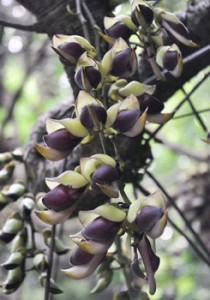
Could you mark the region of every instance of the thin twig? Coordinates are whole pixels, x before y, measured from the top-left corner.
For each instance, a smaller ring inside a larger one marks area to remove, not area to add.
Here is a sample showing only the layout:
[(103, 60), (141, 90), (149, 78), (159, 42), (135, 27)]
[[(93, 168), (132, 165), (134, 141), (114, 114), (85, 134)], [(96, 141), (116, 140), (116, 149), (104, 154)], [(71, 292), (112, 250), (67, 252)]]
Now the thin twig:
[[(190, 113), (188, 113), (177, 116), (176, 116), (171, 120), (175, 120), (187, 117), (190, 117), (194, 115), (194, 113), (192, 112)], [(197, 114), (205, 113), (206, 112), (210, 112), (210, 108), (205, 108), (207, 109), (204, 109), (197, 111)]]
[[(210, 74), (210, 72), (207, 72), (199, 82), (193, 87), (189, 93), (185, 95), (185, 96), (180, 103), (176, 106), (175, 111), (176, 112), (181, 108), (188, 99), (200, 86), (209, 76)], [(168, 123), (164, 123), (162, 124), (150, 135), (149, 139), (147, 139), (145, 143), (149, 143), (149, 141), (155, 137), (157, 133), (161, 130), (164, 125)]]
[(99, 60), (101, 60), (100, 45), (100, 36), (97, 31), (96, 28), (97, 25), (92, 13), (91, 12), (88, 7), (85, 0), (82, 0), (82, 5), (85, 12), (88, 18), (91, 25), (92, 29), (94, 33), (94, 38), (95, 46), (97, 54)]
[(49, 300), (50, 298), (50, 282), (52, 270), (53, 264), (53, 259), (55, 243), (56, 225), (52, 225), (51, 240), (49, 253), (48, 260), (48, 267), (46, 280), (45, 287), (45, 293), (44, 300)]
[(13, 23), (2, 20), (0, 20), (0, 25), (4, 27), (14, 28), (15, 29), (24, 31), (40, 33), (46, 33), (40, 25), (40, 23), (36, 23), (29, 25), (24, 25), (16, 23)]
[(183, 212), (182, 211), (171, 196), (167, 193), (165, 189), (155, 177), (147, 170), (146, 169), (146, 174), (151, 178), (164, 194), (165, 194), (173, 208), (176, 210), (185, 223), (187, 227), (191, 233), (194, 237), (196, 241), (200, 246), (207, 256), (209, 260), (210, 258), (210, 253), (206, 246), (200, 237), (194, 229), (191, 224), (186, 218)]
[[(194, 114), (201, 126), (205, 132), (208, 132), (208, 130), (202, 119), (198, 113), (197, 112), (196, 107), (195, 109), (194, 105), (191, 100), (189, 96), (187, 99), (190, 106)], [(183, 86), (181, 89), (185, 96), (187, 96), (187, 94)]]
[(90, 37), (86, 24), (87, 21), (84, 16), (82, 12), (81, 4), (81, 0), (76, 0), (76, 9), (77, 15), (81, 24), (83, 29), (84, 37), (89, 41), (90, 41)]
[(168, 215), (168, 221), (174, 229), (178, 232), (186, 239), (189, 244), (201, 259), (210, 267), (210, 263), (208, 259), (204, 256), (202, 252), (196, 247), (194, 242), (187, 236), (185, 232), (178, 227), (172, 220)]
[[(154, 138), (154, 140), (158, 143), (160, 143), (167, 146), (169, 148), (175, 152), (180, 154), (185, 155), (192, 159), (196, 161), (202, 162), (206, 162), (208, 158), (207, 156), (202, 156), (198, 153), (194, 151), (191, 149), (184, 148), (183, 146), (175, 144), (171, 142), (165, 138), (161, 136), (157, 135)], [(149, 132), (148, 129), (147, 132)]]

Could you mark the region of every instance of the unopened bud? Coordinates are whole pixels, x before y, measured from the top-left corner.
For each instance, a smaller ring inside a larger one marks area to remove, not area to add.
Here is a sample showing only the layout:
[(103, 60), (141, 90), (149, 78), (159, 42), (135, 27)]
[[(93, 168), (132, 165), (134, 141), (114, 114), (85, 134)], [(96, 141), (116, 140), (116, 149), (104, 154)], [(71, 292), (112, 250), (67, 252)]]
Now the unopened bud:
[(33, 265), (36, 270), (40, 272), (43, 272), (47, 270), (48, 268), (48, 264), (46, 255), (42, 253), (39, 253), (35, 255), (33, 261)]
[(113, 222), (105, 219), (101, 217), (97, 218), (90, 223), (82, 230), (82, 234), (86, 239), (100, 242), (107, 241), (114, 239), (114, 238), (119, 230), (121, 223), (122, 222)]
[(8, 243), (16, 236), (18, 232), (20, 232), (23, 226), (23, 221), (21, 217), (18, 213), (14, 213), (7, 219), (1, 231), (0, 232), (0, 240), (6, 243)]
[(55, 211), (61, 211), (66, 209), (72, 206), (80, 197), (84, 189), (80, 188), (72, 188), (61, 184), (56, 187), (47, 193), (42, 199), (43, 204), (49, 209), (51, 209)]

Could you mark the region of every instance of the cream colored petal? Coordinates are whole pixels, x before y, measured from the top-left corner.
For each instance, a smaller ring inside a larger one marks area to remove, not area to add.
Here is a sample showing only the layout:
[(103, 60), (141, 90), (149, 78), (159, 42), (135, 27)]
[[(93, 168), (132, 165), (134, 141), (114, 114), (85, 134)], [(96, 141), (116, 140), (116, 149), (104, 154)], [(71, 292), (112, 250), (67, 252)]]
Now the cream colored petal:
[(58, 124), (60, 123), (56, 120), (49, 118), (46, 121), (46, 130), (48, 134), (49, 134), (56, 131), (60, 129), (62, 129), (65, 127), (61, 124)]
[(101, 243), (91, 240), (84, 240), (84, 237), (83, 239), (78, 237), (71, 237), (72, 241), (78, 246), (87, 252), (93, 254), (102, 254), (106, 252), (110, 246), (111, 243), (105, 243), (99, 242)]
[(110, 221), (117, 222), (121, 222), (125, 219), (126, 215), (125, 211), (119, 208), (114, 205), (108, 204), (104, 204), (99, 206), (93, 210), (91, 211)]
[(47, 147), (35, 143), (34, 146), (39, 153), (44, 157), (47, 159), (54, 161), (62, 160), (63, 159), (67, 157), (69, 153), (69, 151), (58, 151), (58, 150), (45, 146)]
[(145, 93), (152, 95), (155, 91), (156, 87), (155, 85), (148, 85), (141, 83), (137, 81), (133, 81), (129, 83), (126, 86), (119, 89), (119, 94), (123, 96), (129, 96), (130, 94), (134, 94), (135, 96), (139, 96)]
[(76, 208), (77, 204), (77, 202), (76, 202), (69, 208), (65, 210), (58, 212), (52, 211), (54, 210), (38, 211), (34, 210), (34, 212), (39, 219), (44, 222), (49, 224), (54, 225), (64, 222), (65, 220), (69, 218)]
[(140, 117), (133, 127), (128, 131), (124, 133), (123, 134), (130, 137), (134, 137), (138, 135), (143, 131), (147, 118), (147, 112), (145, 111)]
[(65, 185), (73, 187), (73, 188), (77, 188), (84, 187), (88, 182), (82, 174), (69, 170), (71, 171), (66, 171), (58, 176), (57, 177), (47, 178), (46, 177), (46, 182), (54, 182)]
[(131, 204), (128, 211), (127, 218), (127, 219), (129, 223), (133, 223), (135, 220), (141, 207), (141, 203), (142, 201), (143, 200), (140, 199), (136, 200), (133, 202)]
[(81, 123), (79, 119), (77, 118), (65, 118), (67, 119), (55, 120), (55, 122), (56, 122), (66, 129), (69, 132), (76, 137), (82, 137), (80, 138), (87, 136), (89, 132), (88, 131)]
[(104, 254), (97, 254), (92, 258), (90, 262), (84, 265), (76, 266), (74, 266), (68, 269), (61, 269), (62, 272), (67, 276), (73, 279), (81, 279), (85, 278), (93, 273), (97, 267), (101, 262), (104, 256)]
[(147, 121), (152, 122), (150, 123), (162, 124), (166, 123), (168, 121), (173, 118), (174, 114), (176, 113), (174, 112), (170, 113), (163, 113), (151, 114), (147, 114)]

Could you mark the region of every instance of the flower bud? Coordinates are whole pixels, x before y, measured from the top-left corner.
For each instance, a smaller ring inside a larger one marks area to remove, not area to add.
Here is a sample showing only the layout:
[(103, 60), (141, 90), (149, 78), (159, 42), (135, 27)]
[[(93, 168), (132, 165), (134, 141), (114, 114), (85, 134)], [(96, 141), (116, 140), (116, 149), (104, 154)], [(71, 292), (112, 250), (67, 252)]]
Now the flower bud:
[(4, 207), (5, 207), (12, 201), (7, 197), (6, 197), (1, 191), (0, 194), (0, 211), (4, 209)]
[(35, 255), (33, 261), (33, 265), (34, 267), (37, 271), (42, 272), (46, 271), (48, 269), (48, 265), (47, 256), (43, 253), (39, 253)]
[(163, 212), (162, 208), (155, 206), (146, 206), (138, 213), (137, 220), (137, 224), (138, 228), (140, 231), (149, 232), (162, 217), (163, 216)]
[(80, 247), (76, 247), (71, 255), (70, 259), (70, 263), (73, 265), (84, 265), (88, 263), (92, 259), (94, 255), (85, 251), (81, 248)]
[(120, 132), (126, 132), (132, 128), (135, 124), (139, 118), (141, 113), (140, 114), (140, 110), (137, 110), (134, 109), (130, 110), (123, 110), (119, 112), (113, 125), (114, 128)]
[(193, 42), (190, 38), (189, 32), (188, 30), (182, 22), (172, 13), (166, 11), (160, 8), (155, 8), (155, 11), (156, 19), (167, 32), (171, 37), (178, 41), (187, 46), (194, 47), (198, 46), (197, 45), (197, 44)]
[(35, 203), (34, 199), (32, 195), (26, 195), (28, 196), (24, 197), (22, 201), (21, 200), (20, 213), (24, 220), (25, 219), (29, 218), (34, 207), (35, 207)]
[(80, 137), (75, 136), (65, 129), (61, 128), (63, 129), (56, 130), (51, 132), (43, 137), (44, 140), (48, 147), (45, 147), (36, 143), (35, 146), (36, 149), (41, 155), (50, 160), (60, 160), (67, 157), (72, 150), (80, 143), (81, 139)]
[(106, 33), (110, 36), (114, 38), (118, 38), (120, 37), (124, 39), (124, 40), (128, 40), (132, 33), (132, 31), (127, 25), (122, 22), (118, 21), (120, 22), (117, 22), (113, 25), (110, 28), (106, 29)]
[(55, 211), (60, 211), (65, 210), (73, 205), (77, 201), (78, 201), (84, 189), (80, 188), (73, 188), (60, 184), (46, 194), (42, 199), (43, 204), (49, 209), (51, 209)]
[(18, 232), (20, 232), (23, 226), (23, 221), (19, 214), (17, 213), (13, 213), (6, 221), (4, 225), (3, 226), (2, 230), (0, 232), (0, 240), (6, 243), (8, 243), (15, 237)]
[(178, 47), (174, 44), (172, 46), (168, 46), (160, 47), (157, 52), (156, 59), (157, 63), (163, 68), (164, 68), (172, 74), (173, 76), (178, 77), (181, 75), (183, 64), (182, 60), (182, 56), (181, 52)]
[(80, 115), (80, 120), (83, 126), (84, 126), (88, 129), (95, 129), (93, 128), (100, 130), (100, 123), (105, 124), (107, 116), (107, 113), (104, 107), (94, 104), (90, 104), (90, 105), (83, 107), (83, 108)]
[(108, 220), (101, 217), (98, 217), (90, 223), (85, 227), (84, 228), (81, 233), (86, 239), (96, 241), (102, 242), (109, 241), (114, 239), (116, 235), (119, 230), (121, 223), (122, 222), (113, 222)]
[(118, 179), (119, 177), (119, 175), (117, 171), (113, 166), (106, 164), (102, 164), (98, 166), (92, 175), (92, 179), (97, 182), (104, 183), (104, 182), (108, 182), (110, 183)]
[(23, 148), (19, 147), (17, 148), (12, 151), (12, 155), (14, 159), (18, 161), (23, 162), (24, 152)]
[(116, 169), (110, 165), (103, 164), (99, 165), (93, 173), (91, 177), (91, 181), (90, 182), (91, 188), (97, 192), (101, 192), (104, 193), (110, 197), (117, 198), (119, 194), (115, 187), (113, 185), (112, 187), (112, 182), (117, 180), (119, 177), (119, 176)]
[[(54, 240), (54, 251), (57, 255), (61, 255), (66, 254), (69, 250), (69, 248), (65, 246), (63, 242), (57, 237), (55, 237)], [(48, 229), (48, 228), (42, 231), (43, 235), (45, 244), (49, 247), (51, 246), (51, 242), (52, 236), (51, 238), (52, 232), (51, 234), (51, 229)]]
[(25, 259), (25, 254), (23, 250), (20, 251), (11, 253), (11, 254), (5, 263), (1, 264), (1, 268), (2, 267), (6, 270), (11, 270), (17, 268), (19, 266), (21, 266)]
[(2, 283), (1, 282), (2, 292), (5, 294), (10, 294), (16, 291), (22, 283), (24, 279), (25, 275), (25, 273), (22, 266), (20, 266), (12, 270), (9, 270), (6, 280)]
[(81, 139), (77, 137), (74, 136), (65, 129), (61, 129), (44, 136), (43, 138), (48, 147), (53, 148), (59, 151), (69, 152), (73, 150), (75, 146), (77, 146)]
[(26, 245), (28, 240), (28, 234), (26, 226), (25, 228), (24, 226), (23, 230), (16, 235), (12, 242), (11, 248), (11, 252), (16, 252), (23, 248), (25, 248)]
[[(49, 290), (49, 293), (57, 295), (63, 293), (63, 292), (58, 286), (55, 282), (53, 278), (50, 278), (49, 287), (48, 286)], [(39, 277), (40, 282), (41, 286), (45, 288), (46, 286), (47, 273), (45, 272), (43, 273), (41, 273), (41, 275)]]
[(110, 268), (105, 270), (104, 271), (99, 273), (99, 277), (100, 276), (95, 286), (90, 292), (90, 294), (96, 294), (101, 292), (110, 284), (113, 277), (113, 270), (111, 270)]
[(137, 68), (137, 59), (136, 55), (135, 50), (128, 47), (122, 50), (115, 54), (115, 56), (113, 57), (111, 73), (112, 75), (122, 77), (126, 77), (124, 78), (131, 77), (136, 72)]
[(14, 162), (10, 161), (12, 162), (10, 162), (5, 165), (4, 166), (0, 171), (0, 184), (4, 183), (5, 182), (10, 178), (11, 178), (12, 175), (15, 167)]
[(74, 35), (70, 36), (64, 35), (55, 35), (53, 38), (53, 50), (59, 55), (61, 59), (64, 64), (72, 65), (76, 65), (79, 58), (85, 51), (94, 57), (96, 53), (94, 48), (87, 40), (80, 36)]
[(73, 266), (69, 269), (61, 270), (65, 275), (71, 278), (76, 279), (81, 279), (86, 277), (92, 274), (104, 258), (104, 253), (102, 253), (94, 255), (89, 253), (85, 251), (79, 247), (76, 247), (73, 251), (73, 252), (70, 258), (70, 261)]
[(13, 184), (9, 186), (2, 190), (2, 194), (7, 197), (12, 201), (16, 201), (17, 200), (24, 194), (25, 190), (26, 190), (24, 185), (22, 184), (24, 183), (13, 183)]
[(96, 61), (86, 53), (84, 53), (80, 58), (78, 62), (74, 78), (76, 83), (77, 83), (80, 88), (88, 92), (89, 92), (93, 89), (96, 89), (101, 81), (101, 74), (99, 68), (99, 63)]
[(12, 152), (3, 152), (5, 153), (0, 153), (0, 166), (1, 166), (5, 164), (10, 162), (13, 158), (12, 154), (10, 153)]
[(153, 7), (145, 2), (146, 1), (136, 0), (136, 1), (134, 0), (133, 3), (132, 8), (131, 19), (133, 23), (137, 26), (140, 26), (145, 27), (149, 25), (153, 22), (154, 16), (154, 14)]
[(75, 78), (74, 76), (75, 81), (80, 88), (85, 90), (85, 91), (89, 92), (94, 88), (95, 90), (98, 86), (101, 80), (101, 75), (99, 71), (100, 70), (98, 70), (92, 66), (84, 66), (77, 70), (76, 74), (75, 72)]
[(155, 97), (146, 93), (142, 94), (144, 95), (138, 96), (137, 97), (138, 101), (140, 105), (140, 110), (143, 111), (147, 110), (147, 113), (150, 114), (154, 114), (158, 113), (162, 111), (164, 107), (164, 104), (159, 100)]

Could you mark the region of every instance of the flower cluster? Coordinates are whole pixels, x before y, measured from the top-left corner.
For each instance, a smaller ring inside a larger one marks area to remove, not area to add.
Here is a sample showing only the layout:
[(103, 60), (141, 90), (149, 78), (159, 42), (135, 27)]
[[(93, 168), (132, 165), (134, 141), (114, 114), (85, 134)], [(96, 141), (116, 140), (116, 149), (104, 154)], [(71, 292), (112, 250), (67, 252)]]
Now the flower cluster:
[[(0, 209), (21, 198), (20, 210), (9, 217), (0, 232), (0, 240), (5, 243), (15, 241), (11, 255), (2, 267), (9, 271), (7, 279), (1, 285), (5, 293), (10, 293), (16, 290), (24, 280), (26, 259), (33, 256), (33, 268), (40, 273), (40, 281), (43, 286), (49, 286), (50, 292), (57, 293), (62, 292), (49, 276), (49, 263), (44, 250), (37, 249), (34, 236), (35, 230), (31, 217), (31, 210), (43, 222), (54, 226), (65, 221), (73, 214), (77, 214), (83, 227), (77, 234), (71, 236), (72, 241), (76, 244), (70, 256), (71, 268), (61, 270), (67, 276), (74, 279), (86, 278), (97, 269), (100, 279), (94, 290), (94, 293), (104, 290), (111, 281), (116, 263), (119, 269), (128, 268), (129, 273), (130, 289), (141, 288), (142, 280), (149, 284), (149, 294), (154, 294), (156, 290), (155, 273), (159, 267), (160, 259), (155, 253), (155, 240), (162, 234), (167, 222), (167, 209), (165, 196), (159, 191), (144, 198), (138, 197), (129, 199), (124, 190), (123, 176), (126, 171), (125, 163), (120, 156), (118, 137), (126, 143), (127, 139), (136, 138), (140, 144), (144, 138), (143, 133), (148, 123), (163, 124), (171, 119), (175, 113), (164, 113), (164, 103), (155, 96), (156, 86), (142, 83), (136, 80), (139, 67), (137, 53), (144, 53), (157, 79), (165, 79), (164, 74), (168, 72), (177, 78), (182, 73), (182, 54), (176, 42), (192, 47), (197, 46), (191, 40), (187, 29), (176, 16), (164, 10), (151, 5), (151, 1), (132, 0), (130, 16), (104, 17), (104, 30), (97, 28), (99, 34), (109, 45), (109, 49), (102, 57), (98, 51), (86, 38), (76, 35), (69, 36), (60, 34), (53, 36), (52, 47), (63, 64), (74, 69), (74, 80), (79, 89), (73, 108), (72, 117), (57, 120), (46, 119), (46, 133), (43, 137), (43, 143), (34, 145), (37, 151), (48, 160), (57, 161), (67, 158), (72, 151), (77, 151), (77, 147), (83, 148), (83, 144), (93, 142), (97, 146), (85, 156), (79, 157), (78, 164), (74, 169), (62, 171), (58, 176), (45, 179), (49, 191), (38, 197), (36, 209), (34, 211), (35, 202), (32, 196), (25, 196), (25, 187), (20, 183), (16, 183), (4, 189), (0, 194)], [(56, 237), (48, 226), (42, 232), (43, 241), (48, 248), (53, 244), (53, 250), (58, 256), (67, 253), (69, 249)], [(11, 175), (14, 169), (13, 157), (18, 158), (18, 153), (8, 153), (0, 157), (0, 183), (5, 182)], [(108, 200), (104, 205), (99, 202), (92, 211), (78, 210), (87, 194), (87, 190), (99, 198), (104, 194)], [(29, 252), (25, 222), (31, 226), (31, 246)], [(165, 45), (163, 35), (168, 35), (175, 43)], [(132, 35), (137, 38), (138, 42), (132, 42)], [(136, 277), (141, 279), (140, 285)]]
[[(129, 138), (138, 137), (141, 143), (142, 134), (148, 122), (159, 124), (163, 124), (172, 118), (174, 113), (164, 113), (164, 103), (155, 96), (156, 85), (148, 85), (131, 79), (138, 71), (139, 65), (136, 51), (139, 47), (144, 49), (144, 55), (149, 61), (157, 79), (164, 79), (163, 69), (176, 77), (180, 76), (182, 71), (182, 54), (175, 41), (191, 47), (197, 46), (190, 39), (188, 30), (174, 15), (161, 9), (154, 7), (146, 1), (134, 0), (131, 6), (130, 16), (104, 17), (104, 32), (98, 28), (98, 32), (104, 40), (110, 44), (110, 48), (99, 61), (96, 49), (86, 39), (76, 35), (71, 36), (61, 35), (54, 36), (52, 42), (53, 48), (63, 63), (74, 68), (74, 79), (80, 90), (76, 98), (72, 117), (59, 120), (48, 119), (46, 123), (47, 133), (44, 137), (44, 145), (35, 144), (36, 148), (41, 155), (50, 160), (59, 160), (65, 158), (79, 145), (92, 142), (94, 139), (100, 142), (103, 153), (93, 153), (88, 157), (81, 157), (79, 165), (73, 170), (68, 170), (54, 178), (47, 178), (46, 183), (50, 190), (42, 198), (43, 210), (35, 210), (36, 215), (43, 221), (50, 224), (58, 224), (70, 217), (85, 196), (88, 189), (97, 195), (104, 194), (109, 198), (108, 203), (97, 206), (93, 211), (79, 211), (79, 217), (84, 229), (70, 238), (76, 245), (70, 257), (71, 268), (61, 271), (70, 278), (80, 279), (92, 274), (100, 264), (99, 272), (100, 280), (93, 292), (101, 291), (110, 283), (113, 272), (112, 263), (116, 260), (122, 269), (126, 263), (131, 269), (131, 281), (134, 286), (137, 277), (148, 282), (150, 294), (154, 294), (156, 289), (155, 274), (159, 266), (159, 259), (155, 253), (154, 241), (163, 233), (167, 219), (166, 198), (158, 191), (143, 199), (132, 200), (127, 198), (123, 189), (122, 175), (124, 162), (120, 160), (116, 145), (112, 141), (120, 136)], [(164, 45), (163, 33), (173, 37), (175, 43)], [(134, 47), (131, 41), (133, 34), (140, 40)], [(113, 145), (112, 152), (107, 144), (110, 140)], [(126, 248), (122, 245), (126, 239)]]

